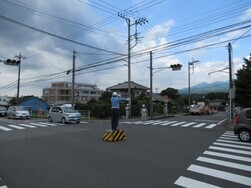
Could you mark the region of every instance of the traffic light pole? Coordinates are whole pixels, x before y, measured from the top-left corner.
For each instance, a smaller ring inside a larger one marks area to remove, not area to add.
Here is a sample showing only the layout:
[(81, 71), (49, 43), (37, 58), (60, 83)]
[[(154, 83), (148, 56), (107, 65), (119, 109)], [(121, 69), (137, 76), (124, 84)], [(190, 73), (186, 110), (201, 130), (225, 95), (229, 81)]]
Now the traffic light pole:
[(21, 63), (21, 59), (25, 59), (27, 57), (22, 56), (20, 51), (19, 55), (14, 56), (17, 57), (19, 61), (18, 68), (18, 78), (17, 91), (16, 102), (18, 102), (20, 90), (20, 77)]
[(190, 82), (190, 77), (193, 73), (191, 75), (190, 71), (190, 67), (192, 64), (193, 68), (193, 72), (194, 70), (194, 64), (200, 62), (198, 60), (194, 61), (194, 59), (192, 62), (188, 62), (188, 93), (189, 97), (188, 95), (189, 104), (187, 105), (189, 105), (189, 109), (190, 109), (191, 103), (191, 97)]
[(73, 65), (72, 70), (72, 106), (74, 106), (75, 100), (75, 64), (76, 54), (75, 56), (76, 53), (74, 49), (73, 54), (73, 63), (72, 67)]

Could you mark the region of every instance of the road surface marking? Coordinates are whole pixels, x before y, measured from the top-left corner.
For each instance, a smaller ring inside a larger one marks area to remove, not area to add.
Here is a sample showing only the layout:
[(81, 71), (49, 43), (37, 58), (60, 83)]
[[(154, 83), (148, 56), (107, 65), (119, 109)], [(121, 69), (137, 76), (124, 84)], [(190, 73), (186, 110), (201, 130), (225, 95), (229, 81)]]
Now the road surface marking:
[(202, 154), (208, 155), (220, 157), (225, 158), (237, 160), (241, 161), (250, 162), (251, 162), (251, 158), (249, 157), (244, 157), (235, 155), (222, 153), (209, 151), (206, 151)]
[(238, 141), (226, 140), (222, 139), (218, 139), (215, 141), (220, 142), (231, 143), (235, 144), (244, 145), (250, 146), (250, 143), (242, 142)]
[(20, 126), (14, 125), (6, 125), (9, 127), (18, 129), (22, 130), (20, 129), (25, 129), (25, 128)]
[(214, 142), (213, 145), (223, 146), (230, 147), (234, 148), (243, 149), (251, 150), (251, 149), (250, 145), (249, 147), (247, 146), (243, 146), (230, 144), (226, 144), (222, 143)]
[(169, 125), (171, 126), (177, 126), (185, 123), (187, 122), (179, 122), (177, 123)]
[(251, 166), (245, 165), (240, 164), (232, 162), (228, 162), (221, 160), (208, 158), (206, 157), (198, 157), (196, 160), (203, 162), (210, 163), (210, 164), (214, 164), (227, 167), (233, 168), (237, 169), (251, 172)]
[(192, 127), (194, 128), (198, 128), (203, 126), (207, 124), (205, 123), (202, 123), (198, 124)]
[(251, 152), (247, 151), (240, 150), (234, 149), (224, 148), (222, 147), (210, 146), (209, 149), (217, 150), (230, 152), (235, 153), (242, 154), (251, 155)]
[(183, 187), (190, 188), (200, 187), (203, 188), (201, 187), (206, 188), (221, 188), (217, 186), (216, 186), (206, 183), (196, 180), (181, 176), (176, 180), (175, 184)]
[(47, 127), (49, 125), (45, 125), (36, 123), (31, 123), (29, 124), (35, 125), (41, 127)]
[(169, 122), (170, 121), (161, 121), (153, 123), (150, 125), (156, 125)]
[(17, 124), (28, 128), (36, 128), (38, 127), (26, 124)]
[(5, 131), (9, 131), (14, 130), (6, 127), (0, 126), (0, 130), (1, 129)]
[(171, 121), (166, 123), (160, 124), (164, 126), (167, 125), (178, 122), (176, 121)]
[(59, 126), (56, 124), (48, 123), (42, 122), (38, 122), (39, 124), (53, 126)]
[(216, 126), (218, 124), (210, 124), (210, 125), (205, 127), (205, 128), (210, 129)]
[(235, 174), (226, 172), (225, 171), (217, 170), (213, 169), (192, 164), (192, 165), (189, 166), (187, 170), (194, 172), (200, 173), (206, 175), (218, 178), (225, 180), (226, 180), (237, 183), (249, 186), (251, 186), (251, 178), (248, 177)]
[(188, 126), (196, 124), (195, 122), (192, 122), (188, 123), (180, 126), (183, 127), (188, 127)]

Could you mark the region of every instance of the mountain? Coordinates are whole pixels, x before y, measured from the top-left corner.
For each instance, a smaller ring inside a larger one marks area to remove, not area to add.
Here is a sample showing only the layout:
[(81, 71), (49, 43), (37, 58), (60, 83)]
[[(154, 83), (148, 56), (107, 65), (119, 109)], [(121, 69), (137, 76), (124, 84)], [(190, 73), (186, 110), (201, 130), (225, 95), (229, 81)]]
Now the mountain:
[[(190, 87), (190, 93), (197, 94), (203, 94), (215, 92), (228, 92), (229, 85), (228, 81), (218, 81), (211, 83), (203, 82), (201, 83)], [(188, 94), (188, 88), (178, 89), (179, 94)]]

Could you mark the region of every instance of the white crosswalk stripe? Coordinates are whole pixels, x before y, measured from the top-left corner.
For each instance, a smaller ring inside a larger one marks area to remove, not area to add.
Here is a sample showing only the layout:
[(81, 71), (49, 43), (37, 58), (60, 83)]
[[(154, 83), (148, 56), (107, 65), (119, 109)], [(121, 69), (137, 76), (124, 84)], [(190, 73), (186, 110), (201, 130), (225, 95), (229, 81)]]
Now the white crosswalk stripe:
[[(211, 188), (218, 187), (215, 183), (211, 184), (203, 177), (206, 176), (210, 176), (221, 180), (225, 182), (232, 182), (240, 185), (236, 187), (244, 186), (251, 186), (251, 151), (251, 143), (246, 143), (240, 142), (232, 132), (227, 131), (215, 141), (207, 150), (203, 152), (202, 156), (199, 156), (196, 160), (200, 164), (191, 164), (186, 170), (197, 174), (195, 179), (193, 179), (191, 174), (186, 177), (181, 176), (173, 183), (183, 187), (193, 188), (191, 187), (207, 187)], [(203, 175), (202, 180), (203, 178), (204, 182), (199, 179), (200, 175)], [(240, 174), (241, 170), (244, 172)], [(209, 166), (211, 163), (212, 167)]]
[(33, 123), (35, 122), (31, 122), (29, 123), (20, 123), (17, 125), (11, 124), (3, 126), (0, 126), (0, 131), (8, 131), (19, 130), (23, 130), (29, 128), (47, 127), (52, 126), (58, 126), (58, 124), (51, 123), (39, 122)]
[[(119, 123), (122, 124), (126, 124), (143, 125), (165, 126), (176, 127), (185, 127), (200, 128), (204, 128), (211, 129), (217, 126), (217, 124), (215, 123), (211, 123), (205, 122), (201, 123), (193, 122), (179, 121), (161, 120), (149, 120), (144, 122), (142, 121), (123, 121)], [(225, 136), (224, 134), (223, 136)]]
[(14, 125), (6, 125), (9, 127), (17, 129), (25, 129), (25, 128), (20, 126)]
[(11, 131), (14, 130), (3, 126), (0, 126), (0, 129), (4, 131)]

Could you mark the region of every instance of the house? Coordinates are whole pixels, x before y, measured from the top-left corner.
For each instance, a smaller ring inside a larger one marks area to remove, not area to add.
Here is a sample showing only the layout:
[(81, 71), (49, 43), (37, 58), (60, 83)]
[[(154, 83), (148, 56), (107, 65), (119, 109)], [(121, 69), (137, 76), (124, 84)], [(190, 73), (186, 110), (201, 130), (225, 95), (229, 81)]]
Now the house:
[[(51, 105), (56, 104), (67, 104), (72, 103), (72, 82), (55, 82), (53, 83), (52, 83), (50, 88), (43, 88), (43, 100), (44, 98), (47, 103)], [(74, 88), (74, 97), (76, 102), (83, 103), (87, 103), (89, 100), (93, 99), (98, 100), (101, 96), (103, 92), (103, 90), (101, 90), (94, 84), (79, 83), (75, 83)]]
[[(127, 98), (128, 96), (128, 82), (122, 82), (124, 83), (120, 83), (116, 85), (106, 88), (107, 91), (112, 92), (118, 92), (121, 96), (122, 97)], [(131, 82), (131, 92), (133, 96), (137, 96), (141, 94), (143, 92), (145, 92), (150, 89), (149, 88), (132, 81)]]
[(10, 97), (6, 95), (4, 96), (0, 96), (0, 105), (7, 106), (8, 105), (10, 100), (15, 97)]

